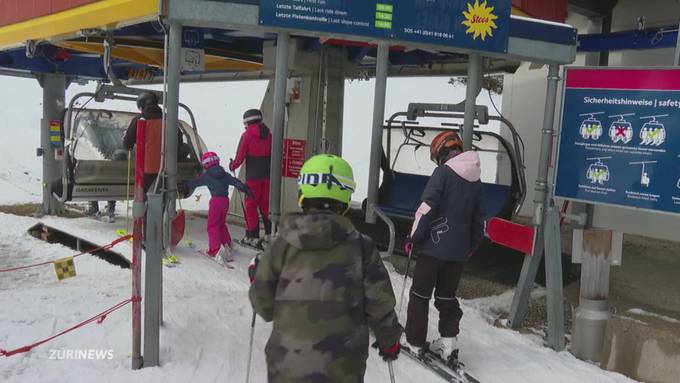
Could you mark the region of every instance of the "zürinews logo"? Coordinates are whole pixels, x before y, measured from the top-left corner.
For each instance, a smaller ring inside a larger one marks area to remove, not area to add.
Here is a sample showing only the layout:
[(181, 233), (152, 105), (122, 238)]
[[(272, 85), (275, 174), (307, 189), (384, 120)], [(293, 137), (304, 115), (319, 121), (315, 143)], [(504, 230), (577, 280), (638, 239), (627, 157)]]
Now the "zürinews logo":
[(495, 22), (498, 18), (498, 17), (494, 12), (495, 7), (487, 5), (487, 1), (479, 2), (479, 0), (475, 0), (474, 5), (471, 3), (467, 3), (467, 11), (463, 11), (463, 13), (465, 20), (461, 23), (467, 27), (466, 34), (471, 34), (474, 41), (479, 38), (485, 42), (487, 37), (493, 37), (493, 31), (498, 28)]

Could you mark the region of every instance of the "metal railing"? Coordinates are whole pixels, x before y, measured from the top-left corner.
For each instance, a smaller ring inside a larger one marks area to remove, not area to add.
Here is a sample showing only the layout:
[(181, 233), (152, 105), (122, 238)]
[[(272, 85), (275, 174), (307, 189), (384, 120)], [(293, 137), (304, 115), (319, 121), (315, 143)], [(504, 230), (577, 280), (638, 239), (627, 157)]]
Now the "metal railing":
[(388, 215), (379, 208), (373, 204), (372, 208), (377, 216), (383, 221), (385, 222), (388, 227), (389, 231), (389, 236), (390, 238), (388, 244), (388, 248), (386, 252), (381, 252), (380, 254), (382, 259), (388, 258), (392, 256), (394, 252), (396, 239), (396, 232), (394, 222), (390, 219)]

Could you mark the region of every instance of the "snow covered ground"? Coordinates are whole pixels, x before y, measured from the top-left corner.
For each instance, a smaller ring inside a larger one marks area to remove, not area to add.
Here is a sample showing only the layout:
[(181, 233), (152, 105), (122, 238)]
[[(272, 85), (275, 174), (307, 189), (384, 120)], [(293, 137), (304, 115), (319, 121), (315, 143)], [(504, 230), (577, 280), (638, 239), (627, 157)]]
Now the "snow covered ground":
[[(251, 311), (247, 296), (248, 283), (246, 269), (254, 251), (241, 248), (236, 255), (236, 269), (228, 270), (197, 254), (183, 244), (176, 253), (183, 263), (175, 268), (164, 268), (164, 325), (161, 332), (161, 367), (130, 371), (131, 330), (129, 305), (113, 313), (101, 324), (91, 324), (26, 353), (0, 359), (0, 377), (3, 382), (244, 382)], [(13, 349), (52, 335), (130, 297), (130, 272), (90, 256), (76, 258), (77, 277), (58, 282), (51, 265), (9, 273), (0, 273), (0, 319), (0, 349)], [(462, 346), (461, 357), (471, 373), (484, 382), (632, 382), (621, 375), (605, 372), (590, 364), (579, 361), (566, 352), (556, 353), (544, 347), (539, 337), (494, 327), (492, 310), (507, 303), (510, 293), (501, 296), (463, 302), (464, 315), (460, 337)], [(49, 260), (73, 254), (73, 250), (37, 240), (26, 233), (26, 229), (36, 223), (36, 219), (0, 214), (0, 268)], [(86, 219), (46, 218), (45, 223), (104, 244), (116, 238), (115, 229), (124, 223), (108, 224)], [(398, 382), (439, 382), (438, 377), (403, 356), (394, 364)], [(270, 325), (257, 321), (253, 360), (253, 382), (266, 382), (266, 369), (263, 350), (270, 330)], [(371, 352), (365, 382), (389, 382), (387, 367), (375, 352)], [(195, 217), (188, 221), (188, 237), (199, 247), (206, 245), (203, 219)], [(69, 350), (99, 352), (100, 358), (82, 360), (69, 355)], [(392, 277), (396, 294), (400, 293), (402, 277), (393, 272)], [(129, 257), (131, 245), (123, 242), (115, 250)], [(436, 332), (436, 311), (431, 312), (430, 335)], [(231, 227), (236, 239), (242, 235), (242, 228)]]
[[(182, 263), (177, 268), (164, 268), (164, 297), (165, 321), (161, 333), (161, 367), (130, 371), (131, 335), (131, 306), (110, 314), (102, 324), (92, 324), (56, 339), (27, 353), (0, 359), (0, 382), (13, 382), (239, 382), (244, 381), (250, 323), (252, 312), (248, 301), (246, 267), (254, 252), (240, 248), (234, 271), (222, 268), (183, 245), (176, 252)], [(131, 297), (130, 272), (90, 256), (76, 258), (77, 277), (57, 282), (52, 265), (0, 274), (0, 349), (11, 350), (50, 336)], [(566, 352), (556, 353), (544, 347), (541, 338), (494, 327), (495, 311), (509, 304), (512, 292), (498, 296), (463, 302), (462, 345), (461, 357), (473, 375), (483, 382), (632, 382), (621, 375), (605, 372), (590, 364), (579, 361)], [(40, 201), (41, 160), (35, 157), (35, 148), (39, 146), (40, 90), (35, 81), (3, 78), (0, 85), (13, 91), (0, 94), (0, 182), (0, 205)], [(222, 84), (187, 85), (182, 87), (183, 101), (192, 107), (197, 117), (200, 132), (213, 149), (226, 158), (233, 155), (240, 131), (240, 115), (245, 108), (259, 105), (265, 87), (262, 83), (244, 85)], [(25, 232), (37, 219), (0, 214), (0, 268), (46, 261), (74, 254), (74, 250), (36, 240)], [(465, 92), (447, 85), (447, 79), (390, 80), (386, 115), (405, 109), (408, 102), (459, 102)], [(345, 114), (346, 140), (368, 142), (373, 85), (371, 81), (347, 85)], [(116, 238), (115, 230), (124, 227), (123, 218), (113, 225), (86, 219), (45, 218), (43, 222), (100, 244), (106, 244)], [(252, 383), (266, 382), (266, 369), (263, 350), (271, 327), (258, 320), (255, 334)], [(436, 383), (440, 379), (403, 356), (394, 364), (398, 382)], [(355, 199), (360, 200), (365, 194), (369, 152), (357, 145), (345, 145), (345, 156), (354, 166), (359, 185)], [(372, 350), (365, 382), (389, 382), (386, 364)], [(199, 247), (206, 247), (205, 221), (199, 217), (188, 221), (188, 236)], [(185, 208), (205, 209), (208, 191), (200, 190), (204, 197), (198, 202), (184, 201)], [(392, 272), (393, 283), (397, 296), (402, 289), (402, 276)], [(121, 243), (114, 249), (130, 257), (130, 243)], [(437, 316), (433, 308), (429, 334), (435, 335)], [(243, 235), (242, 228), (232, 227), (232, 233), (236, 239)], [(79, 352), (92, 352), (93, 358), (80, 358)], [(69, 94), (84, 90), (74, 85), (69, 88)], [(123, 204), (118, 203), (118, 213), (122, 215)]]

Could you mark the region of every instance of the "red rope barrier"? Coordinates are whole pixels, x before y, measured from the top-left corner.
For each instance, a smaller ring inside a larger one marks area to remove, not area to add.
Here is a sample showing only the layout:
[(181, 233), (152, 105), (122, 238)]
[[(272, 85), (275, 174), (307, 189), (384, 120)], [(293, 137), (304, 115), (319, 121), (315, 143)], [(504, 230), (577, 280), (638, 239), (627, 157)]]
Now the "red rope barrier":
[(0, 356), (9, 357), (18, 354), (28, 352), (35, 348), (56, 338), (96, 321), (100, 325), (107, 317), (111, 313), (127, 305), (128, 303), (141, 301), (141, 297), (133, 297), (123, 301), (112, 307), (82, 322), (48, 338), (13, 350), (9, 350), (0, 349)]
[[(117, 239), (106, 245), (102, 246), (82, 252), (71, 257), (74, 258), (87, 254), (90, 254), (94, 252), (104, 250), (108, 250), (114, 247), (118, 244), (125, 241), (129, 240), (133, 235), (127, 235)], [(4, 269), (0, 269), (0, 273), (14, 271), (31, 268), (50, 264), (54, 263), (54, 260), (28, 265), (15, 267)]]

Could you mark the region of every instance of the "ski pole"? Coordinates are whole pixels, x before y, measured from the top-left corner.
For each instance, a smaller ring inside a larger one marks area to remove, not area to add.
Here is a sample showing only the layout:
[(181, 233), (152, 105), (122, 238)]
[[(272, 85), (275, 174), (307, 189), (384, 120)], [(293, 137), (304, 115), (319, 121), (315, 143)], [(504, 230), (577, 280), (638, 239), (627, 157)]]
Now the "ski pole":
[(403, 304), (405, 295), (406, 285), (407, 280), (410, 267), (411, 259), (412, 261), (413, 245), (409, 251), (409, 254), (407, 262), (406, 270), (404, 274), (404, 278), (403, 283), (400, 299), (398, 313), (397, 317), (399, 318), (400, 317), (403, 310)]
[(388, 368), (390, 377), (390, 381), (391, 383), (395, 383), (395, 378), (393, 366), (393, 362), (391, 361), (389, 361), (388, 364)]
[(257, 313), (253, 312), (251, 324), (249, 343), (248, 357), (247, 366), (246, 383), (250, 383), (250, 375), (252, 359), (253, 345), (255, 327), (256, 319), (256, 314)]
[[(242, 207), (242, 211), (244, 220), (244, 223), (246, 223), (246, 212), (244, 202), (244, 198), (242, 193), (237, 189), (236, 188), (237, 194), (238, 192), (240, 202)], [(234, 177), (238, 179), (237, 175), (235, 171), (232, 171), (232, 173), (234, 176)], [(234, 161), (232, 160), (234, 159), (230, 158), (230, 163)]]

